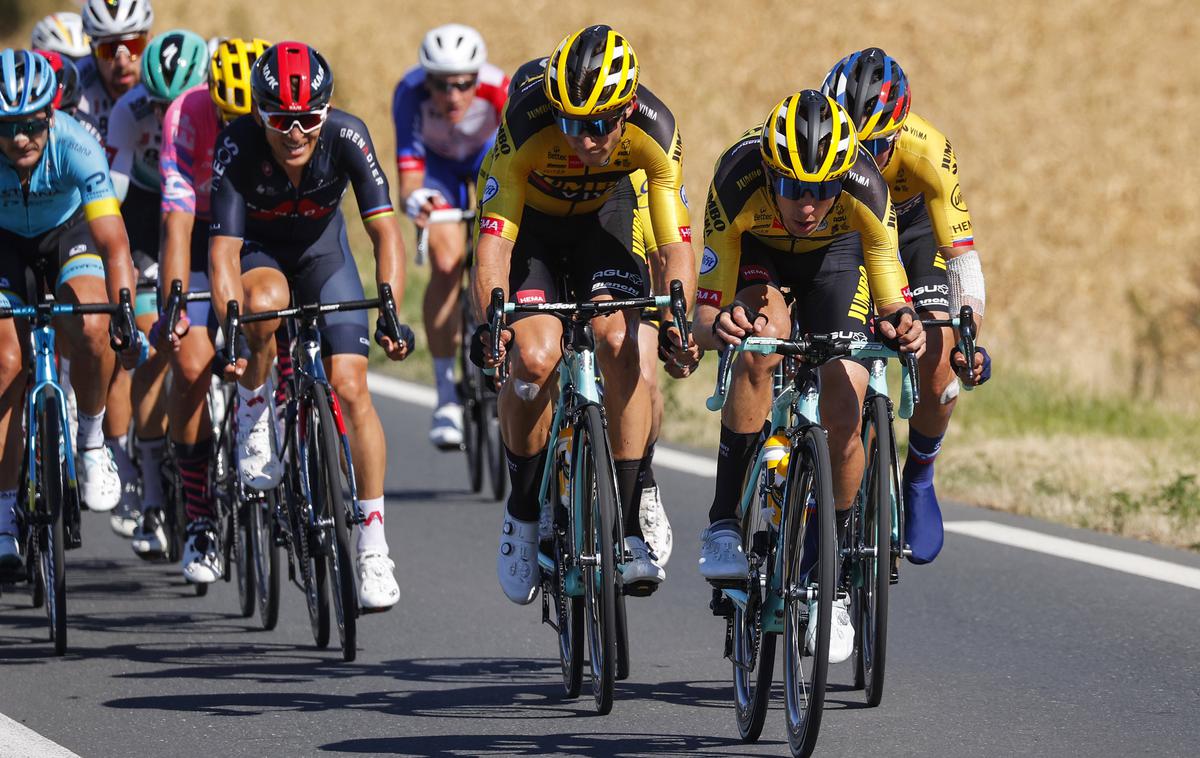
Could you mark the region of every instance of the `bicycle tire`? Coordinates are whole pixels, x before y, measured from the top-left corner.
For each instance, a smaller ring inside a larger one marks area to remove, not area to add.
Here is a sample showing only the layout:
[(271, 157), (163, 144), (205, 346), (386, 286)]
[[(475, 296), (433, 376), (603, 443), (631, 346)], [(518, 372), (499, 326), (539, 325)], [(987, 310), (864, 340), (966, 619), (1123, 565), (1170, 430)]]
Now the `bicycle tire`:
[(484, 461), (485, 451), (479, 431), (481, 426), (480, 386), (476, 374), (477, 369), (472, 365), (466, 352), (470, 336), (464, 330), (459, 357), (460, 370), (462, 378), (459, 387), (459, 400), (463, 410), (463, 446), (468, 465), (468, 474), (471, 491), (476, 494), (483, 490), (484, 482)]
[(855, 622), (855, 687), (864, 687), (868, 705), (875, 708), (882, 700), (885, 669), (890, 572), (892, 496), (893, 438), (888, 399), (877, 395), (868, 399), (864, 416), (864, 439), (866, 443), (865, 486), (862, 493), (860, 518), (856, 519), (853, 535), (857, 567), (852, 597), (854, 606), (852, 616)]
[(316, 443), (318, 484), (314, 491), (314, 509), (320, 521), (332, 517), (333, 527), (333, 541), (325, 553), (329, 576), (332, 580), (329, 584), (339, 639), (344, 661), (353, 661), (356, 656), (358, 607), (353, 553), (351, 549), (347, 505), (344, 494), (350, 489), (343, 481), (342, 453), (343, 449), (331, 407), (330, 399), (324, 388), (313, 387), (312, 406), (317, 433), (313, 434), (313, 426), (308, 429), (310, 441)]
[(597, 558), (581, 566), (585, 603), (585, 619), (588, 631), (589, 655), (593, 694), (598, 714), (605, 715), (612, 710), (616, 666), (616, 601), (617, 585), (613, 536), (617, 501), (612, 459), (599, 406), (589, 405), (582, 412), (582, 417), (575, 430), (573, 449), (576, 453), (578, 465), (574, 466), (572, 491), (587, 493), (587, 501), (582, 508), (583, 520), (581, 532), (585, 541), (581, 551)]
[(630, 675), (630, 664), (626, 598), (625, 594), (618, 589), (615, 595), (615, 611), (616, 645), (617, 651), (616, 658), (615, 681), (626, 681)]
[[(783, 580), (785, 613), (784, 634), (784, 678), (786, 729), (792, 756), (810, 756), (815, 747), (821, 725), (829, 663), (828, 659), (833, 598), (836, 594), (836, 533), (829, 453), (824, 430), (815, 425), (802, 430), (791, 446), (783, 529), (785, 565)], [(808, 598), (802, 593), (816, 589), (816, 643), (812, 656), (806, 656), (806, 636), (811, 619)], [(800, 568), (810, 564), (804, 553), (806, 530), (817, 528), (817, 556), (814, 568), (801, 577)], [(816, 510), (806, 516), (809, 499), (816, 499)], [(806, 675), (803, 663), (805, 657), (811, 661)]]
[(559, 652), (566, 698), (577, 698), (580, 692), (582, 681), (584, 638), (583, 624), (584, 602), (582, 598), (568, 595), (565, 589), (565, 580), (568, 568), (569, 551), (566, 544), (568, 537), (565, 533), (555, 536), (555, 563), (556, 567), (552, 590), (557, 617)]
[(262, 493), (261, 499), (250, 500), (247, 504), (252, 562), (252, 571), (246, 572), (253, 580), (255, 601), (263, 629), (269, 631), (274, 629), (278, 623), (281, 578), (279, 547), (276, 541), (274, 525), (279, 496), (278, 489)]
[(41, 497), (40, 509), (43, 522), (36, 527), (44, 539), (41, 549), (41, 569), (49, 629), (49, 639), (53, 644), (55, 656), (64, 656), (67, 645), (67, 609), (65, 567), (65, 541), (64, 518), (68, 485), (61, 455), (62, 434), (58, 395), (48, 387), (43, 392), (40, 418), (38, 422), (38, 449), (35, 458), (41, 470), (38, 480)]
[(507, 460), (502, 440), (498, 412), (498, 397), (491, 395), (484, 398), (481, 406), (482, 436), (486, 441), (486, 458), (488, 462), (492, 499), (497, 502), (503, 500), (507, 492), (508, 476)]
[[(755, 493), (742, 515), (743, 553), (752, 560), (754, 534), (766, 531), (768, 550), (760, 569), (748, 576), (746, 588), (748, 601), (744, 609), (735, 604), (732, 622), (732, 667), (736, 721), (741, 739), (746, 742), (757, 742), (764, 725), (770, 698), (774, 669), (777, 634), (763, 632), (761, 609), (768, 588), (763, 585), (760, 577), (771, 578), (778, 542), (777, 533), (772, 531), (761, 515), (761, 481), (751, 484)], [(756, 460), (761, 449), (761, 441), (751, 460)], [(760, 476), (770, 476), (771, 472), (764, 468)]]
[(243, 619), (253, 616), (257, 603), (257, 595), (255, 585), (253, 551), (253, 539), (254, 535), (250, 508), (238, 503), (231, 515), (234, 522), (232, 530), (231, 561), (234, 565), (234, 577), (237, 589), (239, 614)]

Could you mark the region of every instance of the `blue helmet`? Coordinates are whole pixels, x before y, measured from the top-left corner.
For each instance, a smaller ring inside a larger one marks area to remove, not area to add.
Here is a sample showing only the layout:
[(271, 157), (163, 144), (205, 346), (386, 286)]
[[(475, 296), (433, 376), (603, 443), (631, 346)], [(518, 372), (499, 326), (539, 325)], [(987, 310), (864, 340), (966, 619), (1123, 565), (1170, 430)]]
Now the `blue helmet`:
[(58, 89), (56, 76), (50, 62), (42, 56), (30, 51), (9, 48), (0, 51), (0, 116), (22, 116), (49, 109)]

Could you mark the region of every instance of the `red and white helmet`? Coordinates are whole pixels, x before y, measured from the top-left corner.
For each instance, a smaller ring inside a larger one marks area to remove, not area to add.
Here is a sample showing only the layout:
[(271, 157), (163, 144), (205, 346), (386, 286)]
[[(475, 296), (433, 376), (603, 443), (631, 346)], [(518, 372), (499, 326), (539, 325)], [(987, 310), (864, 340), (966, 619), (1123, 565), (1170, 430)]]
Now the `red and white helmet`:
[(460, 24), (448, 24), (429, 30), (424, 37), (418, 55), (420, 64), (427, 74), (443, 75), (454, 74), (468, 74), (478, 72), (487, 60), (486, 46), (480, 33), (472, 27)]

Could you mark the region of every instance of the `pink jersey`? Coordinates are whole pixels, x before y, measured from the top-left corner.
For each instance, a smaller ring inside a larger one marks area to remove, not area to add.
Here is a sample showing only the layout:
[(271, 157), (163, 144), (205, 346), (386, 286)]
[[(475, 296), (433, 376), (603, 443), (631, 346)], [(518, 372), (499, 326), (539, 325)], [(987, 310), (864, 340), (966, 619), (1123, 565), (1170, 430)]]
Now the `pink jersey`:
[(186, 91), (173, 101), (166, 112), (163, 123), (162, 151), (159, 163), (162, 193), (161, 209), (163, 213), (182, 211), (191, 213), (203, 220), (210, 220), (210, 196), (212, 181), (212, 168), (217, 137), (222, 127), (215, 104), (211, 100), (208, 84), (201, 84)]

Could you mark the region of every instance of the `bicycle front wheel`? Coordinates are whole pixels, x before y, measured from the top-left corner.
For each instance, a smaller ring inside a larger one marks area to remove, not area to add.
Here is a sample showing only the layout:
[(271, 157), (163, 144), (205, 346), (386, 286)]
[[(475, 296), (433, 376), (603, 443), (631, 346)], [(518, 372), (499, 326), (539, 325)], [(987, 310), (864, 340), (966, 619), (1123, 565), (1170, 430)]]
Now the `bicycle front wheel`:
[(602, 715), (609, 713), (612, 707), (617, 654), (616, 605), (617, 590), (614, 548), (614, 522), (617, 503), (613, 463), (599, 406), (587, 406), (576, 429), (573, 447), (576, 457), (572, 487), (573, 498), (578, 498), (582, 542), (579, 557), (584, 587), (585, 614), (589, 643), (589, 655), (593, 694), (598, 712)]
[(867, 402), (864, 424), (864, 438), (866, 445), (865, 485), (862, 491), (861, 508), (853, 537), (857, 568), (852, 596), (854, 606), (852, 616), (855, 622), (855, 685), (865, 687), (868, 706), (878, 706), (882, 698), (885, 667), (892, 528), (892, 503), (894, 494), (892, 490), (893, 440), (891, 421), (887, 398), (873, 395)]
[(279, 549), (274, 534), (275, 514), (278, 508), (279, 490), (264, 492), (261, 498), (250, 501), (244, 506), (247, 512), (249, 553), (252, 557), (252, 571), (246, 572), (253, 580), (254, 592), (263, 628), (268, 631), (274, 629), (278, 622), (280, 587)]
[(784, 665), (786, 720), (789, 745), (794, 756), (811, 756), (819, 733), (827, 681), (832, 608), (837, 586), (836, 567), (836, 534), (829, 454), (824, 429), (811, 425), (792, 444), (782, 528), (785, 538), (783, 553), (786, 559), (783, 581), (785, 613), (784, 634)]
[(565, 534), (558, 534), (555, 539), (555, 560), (556, 564), (552, 594), (557, 615), (557, 625), (560, 659), (565, 693), (568, 698), (578, 697), (582, 681), (584, 599), (569, 595), (566, 588), (569, 554), (568, 544), (569, 537)]
[(67, 644), (64, 516), (68, 486), (62, 452), (62, 440), (61, 419), (57, 394), (47, 387), (42, 397), (35, 459), (39, 469), (38, 483), (40, 488), (36, 529), (38, 533), (42, 583), (49, 626), (49, 639), (53, 643), (55, 655), (60, 656), (65, 653)]
[[(758, 739), (765, 722), (774, 672), (777, 634), (763, 631), (762, 607), (770, 592), (769, 584), (774, 564), (774, 547), (778, 544), (777, 533), (763, 516), (762, 504), (763, 483), (762, 479), (747, 485), (753, 487), (755, 494), (750, 500), (741, 520), (743, 550), (751, 569), (745, 586), (747, 600), (745, 608), (735, 605), (731, 626), (733, 650), (732, 659), (736, 719), (741, 739), (751, 743)], [(772, 476), (771, 472), (764, 467), (760, 477)], [(760, 454), (757, 449), (752, 460)]]
[(313, 489), (314, 511), (318, 523), (332, 528), (324, 534), (333, 539), (323, 541), (338, 634), (344, 661), (353, 661), (356, 656), (356, 622), (358, 611), (354, 574), (354, 559), (351, 551), (348, 518), (349, 512), (345, 495), (350, 489), (344, 478), (342, 462), (343, 449), (331, 408), (330, 400), (323, 388), (314, 387), (310, 410), (309, 443), (311, 447), (310, 464), (315, 470), (316, 477), (309, 480)]
[(508, 474), (507, 461), (501, 435), (498, 413), (498, 398), (484, 388), (484, 397), (480, 405), (481, 437), (484, 441), (485, 458), (489, 468), (489, 477), (491, 485), (491, 493), (494, 500), (498, 502), (502, 500), (507, 492)]

